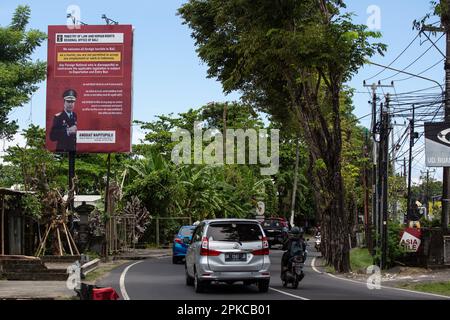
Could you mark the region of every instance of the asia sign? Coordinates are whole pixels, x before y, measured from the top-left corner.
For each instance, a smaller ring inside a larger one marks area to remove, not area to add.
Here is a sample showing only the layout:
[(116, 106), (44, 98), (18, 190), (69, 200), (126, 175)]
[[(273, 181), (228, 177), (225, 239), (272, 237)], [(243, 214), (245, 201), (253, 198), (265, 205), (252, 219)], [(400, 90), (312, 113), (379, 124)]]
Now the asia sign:
[(425, 123), (425, 140), (426, 162), (426, 166), (431, 167), (450, 167), (450, 123), (444, 123)]
[(412, 228), (406, 228), (403, 233), (401, 237), (400, 246), (404, 248), (405, 252), (409, 252), (413, 253), (418, 252), (419, 249), (421, 244), (421, 233), (420, 229)]
[(103, 25), (101, 26), (81, 26), (77, 29), (70, 29), (66, 26), (49, 26), (48, 31), (47, 109), (46, 118), (46, 145), (48, 150), (54, 152), (103, 153), (124, 153), (131, 152), (132, 84), (132, 61), (133, 31), (131, 25)]

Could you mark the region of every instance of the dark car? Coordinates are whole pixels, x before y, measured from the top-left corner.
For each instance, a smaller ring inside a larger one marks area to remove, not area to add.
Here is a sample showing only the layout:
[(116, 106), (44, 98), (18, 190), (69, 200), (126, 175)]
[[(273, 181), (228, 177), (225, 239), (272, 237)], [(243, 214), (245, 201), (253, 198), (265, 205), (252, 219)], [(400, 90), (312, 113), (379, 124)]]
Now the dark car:
[(262, 222), (262, 226), (265, 234), (268, 240), (270, 248), (273, 245), (280, 244), (282, 245), (288, 237), (289, 228), (287, 221), (283, 218), (267, 218)]

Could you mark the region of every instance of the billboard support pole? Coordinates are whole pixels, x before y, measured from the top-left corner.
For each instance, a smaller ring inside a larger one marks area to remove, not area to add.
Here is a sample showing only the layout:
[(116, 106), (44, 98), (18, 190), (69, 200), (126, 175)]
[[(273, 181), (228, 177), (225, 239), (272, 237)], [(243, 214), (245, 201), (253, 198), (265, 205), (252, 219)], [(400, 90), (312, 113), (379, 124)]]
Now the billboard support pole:
[[(68, 153), (69, 161), (69, 190), (72, 190), (73, 186), (73, 180), (75, 176), (75, 163), (76, 153), (75, 151), (71, 151)], [(73, 197), (70, 201), (69, 206), (69, 210), (72, 211), (74, 210), (74, 199)]]
[(412, 203), (411, 195), (412, 173), (412, 160), (413, 162), (412, 151), (414, 146), (415, 140), (414, 123), (415, 119), (415, 106), (413, 103), (412, 108), (412, 119), (410, 119), (410, 137), (409, 158), (408, 180), (407, 213), (407, 224), (412, 218)]
[(107, 229), (109, 224), (108, 224), (110, 217), (108, 217), (108, 211), (111, 209), (108, 207), (109, 201), (109, 191), (110, 179), (111, 157), (111, 153), (108, 153), (107, 162), (107, 174), (106, 181), (105, 202), (105, 215), (107, 216), (107, 220), (105, 223), (105, 258), (107, 262), (109, 248), (108, 247), (108, 233), (112, 231)]

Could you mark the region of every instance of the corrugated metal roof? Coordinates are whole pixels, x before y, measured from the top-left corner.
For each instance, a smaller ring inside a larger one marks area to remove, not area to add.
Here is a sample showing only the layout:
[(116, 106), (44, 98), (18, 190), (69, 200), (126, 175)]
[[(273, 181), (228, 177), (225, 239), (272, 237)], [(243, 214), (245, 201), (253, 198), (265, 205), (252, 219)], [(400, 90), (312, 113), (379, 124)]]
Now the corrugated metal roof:
[[(74, 202), (95, 202), (101, 200), (101, 196), (99, 195), (75, 195), (74, 200)], [(65, 195), (64, 198), (65, 201), (67, 199), (67, 195)]]
[(0, 186), (0, 195), (21, 195), (34, 194), (34, 192), (28, 191), (20, 191), (7, 188), (1, 188)]

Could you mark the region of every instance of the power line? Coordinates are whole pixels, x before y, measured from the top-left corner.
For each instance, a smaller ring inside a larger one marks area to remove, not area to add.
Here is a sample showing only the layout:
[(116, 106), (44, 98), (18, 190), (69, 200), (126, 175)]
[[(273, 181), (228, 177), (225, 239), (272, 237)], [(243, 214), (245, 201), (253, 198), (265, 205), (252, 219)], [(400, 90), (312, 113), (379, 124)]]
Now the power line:
[(440, 87), (436, 85), (437, 86), (434, 86), (422, 89), (412, 91), (408, 92), (400, 93), (397, 95), (407, 95), (413, 93), (421, 92), (432, 89)]
[(388, 69), (387, 67), (389, 67), (399, 59), (410, 47), (416, 40), (420, 35), (420, 33), (418, 33), (414, 38), (400, 54), (386, 67), (382, 70), (373, 76), (365, 80), (366, 81), (370, 80), (377, 77), (378, 76)]
[[(441, 60), (434, 64), (430, 67), (419, 73), (417, 74), (420, 75), (421, 75), (437, 66), (446, 60), (444, 59)], [(408, 80), (414, 77), (412, 76), (409, 77), (397, 80), (394, 81), (397, 82)]]
[[(417, 58), (406, 67), (400, 71), (404, 71), (406, 70), (416, 63), (418, 61), (435, 46), (433, 45), (430, 46), (430, 47)], [(384, 81), (392, 78), (396, 76), (402, 72), (397, 72), (397, 73), (391, 76), (381, 80), (382, 81)], [(439, 37), (438, 42), (444, 35), (444, 34)]]

